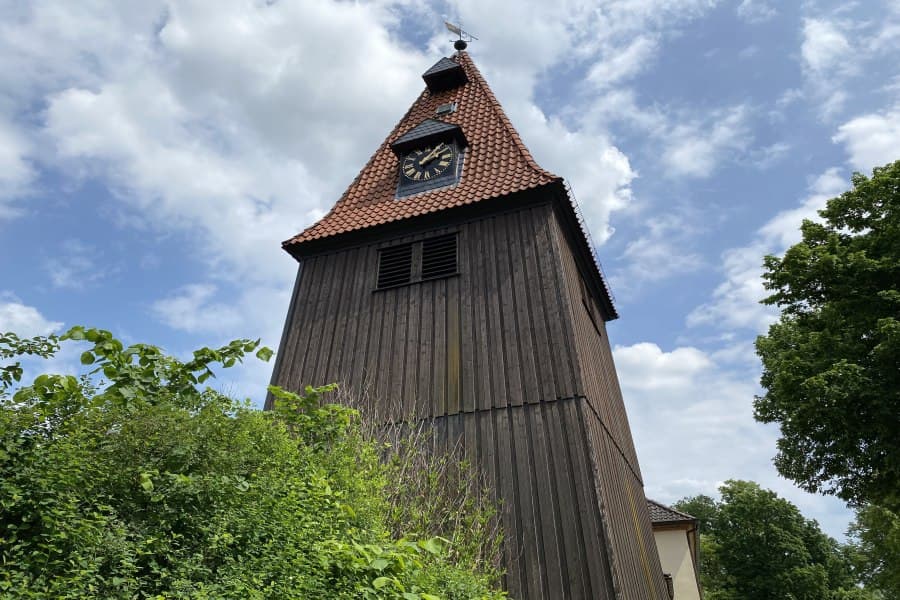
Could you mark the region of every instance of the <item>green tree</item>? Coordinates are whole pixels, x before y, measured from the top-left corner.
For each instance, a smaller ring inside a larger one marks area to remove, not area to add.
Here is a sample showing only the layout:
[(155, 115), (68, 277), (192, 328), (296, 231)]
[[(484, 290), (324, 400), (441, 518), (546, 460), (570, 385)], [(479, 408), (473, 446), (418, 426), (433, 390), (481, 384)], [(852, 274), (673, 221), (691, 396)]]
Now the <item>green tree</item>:
[(706, 599), (713, 600), (859, 600), (875, 598), (870, 593), (857, 587), (857, 582), (847, 550), (821, 531), (817, 523), (804, 517), (795, 505), (753, 482), (730, 480), (719, 488), (721, 500), (716, 502), (705, 496), (686, 498), (675, 504), (676, 509), (692, 514), (691, 510), (701, 509), (709, 523), (705, 530), (701, 528), (701, 581)]
[(900, 161), (874, 170), (871, 179), (857, 173), (852, 176), (853, 189), (829, 201), (820, 214), (824, 222), (803, 221), (802, 241), (788, 249), (783, 258), (765, 257), (764, 283), (773, 293), (763, 302), (781, 307), (781, 318), (755, 344), (764, 368), (761, 381), (765, 394), (755, 399), (755, 416), (760, 422), (780, 424), (781, 432), (775, 464), (780, 473), (806, 490), (834, 494), (854, 505), (874, 503), (900, 513), (900, 300)]
[[(409, 600), (496, 598), (489, 577), (450, 555), (444, 538), (418, 536), (392, 537), (387, 524), (386, 468), (378, 458), (382, 449), (361, 436), (356, 411), (324, 402), (323, 394), (331, 388), (308, 389), (302, 397), (274, 388), (276, 411), (261, 412), (200, 385), (213, 375), (213, 366), (232, 367), (252, 351), (266, 360), (272, 353), (251, 340), (238, 340), (218, 349), (203, 348), (182, 362), (147, 344), (125, 346), (106, 331), (76, 327), (60, 339), (66, 343), (82, 340), (90, 344), (80, 357), (90, 372), (82, 376), (45, 374), (0, 401), (0, 598), (245, 598), (350, 599), (401, 598)], [(49, 356), (54, 349), (5, 336), (11, 357), (18, 351)], [(22, 371), (11, 372), (1, 383), (4, 390)]]
[(716, 500), (710, 496), (701, 494), (696, 496), (685, 498), (677, 502), (674, 506), (676, 509), (692, 516), (698, 520), (698, 525), (700, 533), (712, 533), (715, 526), (715, 520), (719, 509)]
[(855, 558), (866, 585), (881, 591), (885, 600), (900, 600), (900, 517), (889, 510), (877, 506), (869, 505), (858, 510), (849, 532), (854, 541)]

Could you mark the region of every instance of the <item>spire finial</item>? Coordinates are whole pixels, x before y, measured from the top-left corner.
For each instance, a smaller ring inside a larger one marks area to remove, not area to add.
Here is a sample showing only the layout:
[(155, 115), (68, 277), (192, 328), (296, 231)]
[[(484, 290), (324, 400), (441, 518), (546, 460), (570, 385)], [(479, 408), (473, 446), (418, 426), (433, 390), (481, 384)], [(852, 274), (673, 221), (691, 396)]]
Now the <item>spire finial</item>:
[(463, 30), (460, 25), (458, 25), (445, 21), (445, 25), (448, 30), (458, 35), (458, 39), (454, 43), (454, 48), (458, 51), (462, 51), (466, 49), (469, 42), (479, 39)]

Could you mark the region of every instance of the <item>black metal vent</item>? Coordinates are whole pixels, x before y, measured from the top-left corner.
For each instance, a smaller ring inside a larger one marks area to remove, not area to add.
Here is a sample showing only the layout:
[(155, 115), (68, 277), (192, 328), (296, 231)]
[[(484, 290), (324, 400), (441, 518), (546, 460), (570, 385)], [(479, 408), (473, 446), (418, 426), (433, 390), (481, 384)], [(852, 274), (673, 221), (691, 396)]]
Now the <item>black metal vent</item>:
[(422, 246), (422, 280), (449, 276), (457, 273), (457, 236), (453, 234), (424, 240)]
[(385, 288), (410, 283), (412, 271), (412, 244), (405, 244), (380, 250), (379, 257), (377, 288)]

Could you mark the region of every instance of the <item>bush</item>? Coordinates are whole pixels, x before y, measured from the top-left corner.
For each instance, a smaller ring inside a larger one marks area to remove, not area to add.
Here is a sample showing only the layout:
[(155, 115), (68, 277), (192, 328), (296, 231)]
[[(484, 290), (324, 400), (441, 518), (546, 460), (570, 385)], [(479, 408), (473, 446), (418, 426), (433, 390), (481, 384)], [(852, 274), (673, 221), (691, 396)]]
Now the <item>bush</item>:
[[(266, 360), (272, 353), (251, 341), (239, 340), (219, 349), (200, 349), (184, 363), (147, 344), (125, 347), (108, 332), (74, 327), (61, 340), (85, 340), (92, 345), (80, 358), (91, 370), (83, 376), (42, 375), (10, 397), (5, 392), (21, 372), (2, 367), (10, 376), (0, 381), (0, 589), (3, 598), (401, 598), (412, 600), (498, 598), (504, 594), (491, 590), (492, 574), (477, 572), (444, 538), (419, 536), (416, 530), (392, 537), (388, 524), (388, 468), (379, 460), (382, 449), (363, 434), (356, 410), (323, 402), (322, 395), (333, 388), (308, 388), (302, 397), (274, 388), (276, 411), (261, 412), (200, 385), (212, 375), (213, 365), (231, 366), (253, 351)], [(38, 348), (45, 356), (55, 351), (56, 339), (22, 341), (7, 335), (4, 358)]]

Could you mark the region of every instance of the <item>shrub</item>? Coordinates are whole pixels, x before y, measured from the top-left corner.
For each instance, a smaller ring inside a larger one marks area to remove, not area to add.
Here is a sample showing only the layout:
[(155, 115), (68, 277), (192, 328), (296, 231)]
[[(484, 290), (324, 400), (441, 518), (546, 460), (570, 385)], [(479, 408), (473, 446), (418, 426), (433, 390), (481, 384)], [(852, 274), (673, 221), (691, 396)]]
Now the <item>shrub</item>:
[[(147, 344), (125, 347), (107, 331), (75, 327), (60, 340), (85, 340), (92, 345), (80, 357), (90, 371), (81, 377), (43, 374), (11, 396), (6, 392), (19, 372), (3, 367), (11, 375), (0, 383), (0, 594), (5, 598), (398, 598), (423, 600), (503, 597), (490, 588), (490, 575), (475, 571), (453, 554), (453, 540), (418, 535), (415, 530), (392, 536), (387, 523), (391, 510), (387, 488), (389, 469), (379, 461), (381, 449), (362, 434), (357, 411), (323, 401), (330, 388), (308, 388), (302, 397), (274, 388), (276, 411), (261, 412), (201, 385), (213, 375), (212, 366), (230, 367), (252, 351), (266, 360), (272, 353), (249, 340), (239, 340), (219, 349), (200, 349), (184, 363)], [(5, 359), (32, 349), (48, 355), (55, 351), (55, 339), (23, 341), (7, 336)]]

